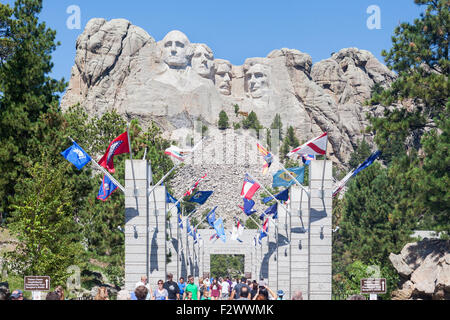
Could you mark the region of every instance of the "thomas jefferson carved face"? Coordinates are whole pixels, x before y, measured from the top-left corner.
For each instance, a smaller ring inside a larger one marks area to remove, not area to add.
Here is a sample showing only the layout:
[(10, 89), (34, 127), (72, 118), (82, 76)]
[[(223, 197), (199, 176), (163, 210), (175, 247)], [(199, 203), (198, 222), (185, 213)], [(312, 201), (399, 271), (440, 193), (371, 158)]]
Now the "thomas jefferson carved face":
[(267, 70), (263, 65), (259, 64), (255, 64), (247, 70), (245, 80), (246, 78), (247, 86), (248, 90), (253, 98), (260, 98), (264, 95), (268, 88), (268, 74)]
[(162, 41), (163, 59), (166, 64), (171, 68), (178, 69), (183, 69), (187, 67), (191, 54), (191, 47), (190, 42), (186, 35), (179, 31), (175, 30), (168, 33)]
[(216, 87), (222, 95), (231, 95), (231, 84), (232, 74), (231, 72), (232, 68), (231, 64), (227, 61), (223, 60), (222, 61), (216, 60), (215, 67), (215, 81)]
[(195, 48), (193, 55), (191, 64), (193, 68), (200, 76), (204, 78), (210, 79), (212, 78), (213, 66), (214, 55), (210, 48), (203, 44), (198, 44)]

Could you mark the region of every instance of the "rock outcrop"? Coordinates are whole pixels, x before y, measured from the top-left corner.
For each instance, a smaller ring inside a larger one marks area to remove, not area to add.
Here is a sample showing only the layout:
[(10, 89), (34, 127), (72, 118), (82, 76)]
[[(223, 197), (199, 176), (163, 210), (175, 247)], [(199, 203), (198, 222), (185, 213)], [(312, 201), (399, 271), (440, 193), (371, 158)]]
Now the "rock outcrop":
[(401, 289), (393, 292), (393, 299), (399, 300), (414, 299), (450, 299), (450, 241), (432, 239), (434, 240), (426, 239), (415, 243), (408, 243), (398, 255), (391, 253), (389, 259), (404, 281), (403, 285)]
[(370, 97), (372, 87), (376, 84), (387, 87), (396, 76), (367, 51), (351, 48), (341, 50), (330, 58), (313, 65), (311, 57), (307, 54), (294, 49), (273, 50), (266, 58), (248, 58), (242, 66), (234, 66), (226, 60), (214, 58), (213, 52), (207, 45), (190, 43), (188, 37), (179, 31), (169, 32), (164, 39), (158, 42), (142, 29), (123, 19), (108, 20), (102, 19), (91, 19), (78, 39), (76, 57), (68, 89), (62, 100), (62, 108), (66, 109), (72, 105), (79, 103), (91, 114), (99, 114), (114, 109), (129, 119), (138, 117), (145, 124), (152, 120), (169, 133), (192, 126), (192, 121), (198, 119), (215, 126), (220, 111), (225, 110), (231, 118), (234, 113), (234, 105), (238, 104), (242, 113), (255, 111), (262, 125), (269, 127), (276, 113), (280, 114), (284, 126), (293, 126), (299, 139), (305, 141), (325, 131), (329, 132), (331, 157), (337, 163), (346, 162), (358, 141), (363, 138), (363, 131), (367, 123), (365, 113), (383, 112), (380, 108), (363, 106), (363, 102)]

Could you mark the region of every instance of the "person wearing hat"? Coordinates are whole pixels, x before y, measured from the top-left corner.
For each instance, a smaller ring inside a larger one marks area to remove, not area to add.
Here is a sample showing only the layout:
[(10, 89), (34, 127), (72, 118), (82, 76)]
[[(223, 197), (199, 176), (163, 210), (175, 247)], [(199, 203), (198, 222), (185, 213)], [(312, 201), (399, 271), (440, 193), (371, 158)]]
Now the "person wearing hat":
[(24, 300), (23, 293), (21, 290), (15, 290), (15, 292), (14, 290), (10, 296), (10, 300)]
[(285, 294), (283, 290), (278, 290), (277, 293), (278, 298), (275, 300), (283, 300), (284, 294)]

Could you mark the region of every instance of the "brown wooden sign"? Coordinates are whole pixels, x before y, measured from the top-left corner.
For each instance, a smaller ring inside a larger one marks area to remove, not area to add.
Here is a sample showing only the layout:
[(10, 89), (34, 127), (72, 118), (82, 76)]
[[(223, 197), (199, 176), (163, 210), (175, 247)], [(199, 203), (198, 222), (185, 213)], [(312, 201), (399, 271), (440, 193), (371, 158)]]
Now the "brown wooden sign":
[(379, 279), (361, 279), (361, 285), (360, 290), (361, 294), (382, 294), (386, 293), (386, 280), (385, 278), (381, 278)]
[(50, 291), (50, 277), (46, 276), (26, 276), (24, 279), (24, 291)]

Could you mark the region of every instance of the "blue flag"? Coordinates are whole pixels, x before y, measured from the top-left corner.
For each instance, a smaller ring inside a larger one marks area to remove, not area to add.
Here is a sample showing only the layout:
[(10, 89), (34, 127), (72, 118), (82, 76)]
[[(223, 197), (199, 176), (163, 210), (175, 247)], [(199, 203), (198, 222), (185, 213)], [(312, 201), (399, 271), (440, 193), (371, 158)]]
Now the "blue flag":
[[(277, 200), (283, 201), (287, 201), (289, 198), (289, 189), (287, 189), (274, 196)], [(267, 197), (262, 200), (264, 204), (266, 204), (272, 200), (273, 200), (273, 197), (271, 196), (269, 197)]]
[(175, 198), (168, 192), (166, 190), (166, 202), (169, 203), (174, 203), (174, 204), (178, 202), (177, 206), (177, 213), (179, 214), (181, 211), (180, 202)]
[(213, 193), (213, 191), (199, 191), (195, 193), (189, 201), (189, 202), (193, 202), (203, 205)]
[[(283, 170), (279, 171), (273, 175), (273, 183), (272, 187), (274, 188), (279, 187), (289, 187), (294, 184), (295, 184), (295, 181)], [(305, 167), (295, 167), (297, 168), (293, 168), (287, 169), (297, 181), (301, 184), (304, 182), (304, 173)]]
[(181, 216), (182, 215), (178, 214), (178, 222), (180, 229), (183, 229), (183, 225), (182, 221)]
[(381, 151), (376, 151), (357, 168), (353, 173), (352, 177), (356, 176), (357, 174), (368, 167), (381, 155)]
[(217, 209), (217, 205), (215, 208), (208, 213), (206, 219), (207, 217), (207, 221), (210, 226), (214, 228), (214, 224), (216, 220), (215, 215), (215, 210)]
[(187, 234), (193, 237), (193, 233), (191, 228), (189, 219), (187, 219)]
[(262, 230), (260, 230), (260, 233), (258, 241), (259, 244), (262, 244), (262, 239), (265, 237), (267, 237), (267, 233)]
[(255, 203), (253, 200), (249, 200), (245, 198), (242, 200), (244, 201), (244, 205), (243, 207), (239, 206), (247, 216), (250, 216), (258, 211), (255, 210), (252, 210), (255, 205)]
[(216, 232), (218, 237), (225, 243), (226, 241), (226, 237), (223, 222), (222, 218), (218, 218), (214, 223), (214, 228)]
[(118, 188), (110, 179), (107, 175), (105, 175), (102, 181), (99, 192), (97, 198), (97, 199), (101, 200), (105, 202), (114, 191)]
[(77, 167), (79, 171), (80, 170), (87, 164), (91, 161), (91, 157), (75, 142), (73, 142), (73, 145), (69, 148), (63, 152), (61, 153), (64, 157), (67, 160)]
[(275, 203), (275, 204), (268, 208), (264, 213), (264, 215), (268, 215), (273, 214), (273, 219), (277, 219), (278, 217), (278, 203)]

